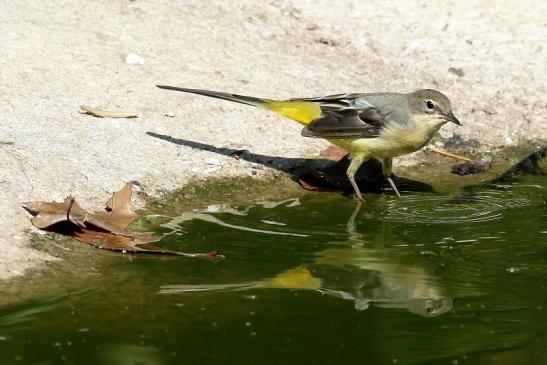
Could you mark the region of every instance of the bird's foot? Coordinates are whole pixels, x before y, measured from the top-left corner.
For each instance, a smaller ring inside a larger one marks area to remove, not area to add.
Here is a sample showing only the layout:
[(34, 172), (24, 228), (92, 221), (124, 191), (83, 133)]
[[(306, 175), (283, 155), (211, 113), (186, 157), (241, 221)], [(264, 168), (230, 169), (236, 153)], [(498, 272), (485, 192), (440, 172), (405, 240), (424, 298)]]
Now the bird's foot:
[(391, 177), (387, 177), (387, 179), (392, 188), (399, 199), (401, 198), (401, 195), (398, 190)]

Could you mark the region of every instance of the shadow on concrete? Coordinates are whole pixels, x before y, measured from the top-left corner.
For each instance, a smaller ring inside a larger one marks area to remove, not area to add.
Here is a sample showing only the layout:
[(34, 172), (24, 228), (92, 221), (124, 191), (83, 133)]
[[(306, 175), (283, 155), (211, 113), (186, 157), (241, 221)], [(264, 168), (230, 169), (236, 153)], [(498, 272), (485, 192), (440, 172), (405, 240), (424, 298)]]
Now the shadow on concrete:
[[(247, 150), (219, 147), (209, 144), (169, 136), (152, 132), (146, 132), (149, 136), (182, 146), (211, 152), (271, 168), (288, 174), (292, 180), (298, 182), (305, 190), (320, 191), (341, 191), (347, 193), (353, 193), (352, 188), (346, 176), (345, 172), (349, 165), (349, 159), (347, 155), (338, 161), (325, 158), (311, 159), (301, 158), (279, 157), (253, 153)], [(356, 175), (356, 181), (361, 191), (370, 193), (374, 192), (378, 193), (390, 188), (386, 188), (386, 181), (383, 175), (381, 162), (376, 159), (371, 159), (363, 164)], [(430, 185), (417, 181), (395, 176), (394, 180), (400, 191), (434, 191)]]

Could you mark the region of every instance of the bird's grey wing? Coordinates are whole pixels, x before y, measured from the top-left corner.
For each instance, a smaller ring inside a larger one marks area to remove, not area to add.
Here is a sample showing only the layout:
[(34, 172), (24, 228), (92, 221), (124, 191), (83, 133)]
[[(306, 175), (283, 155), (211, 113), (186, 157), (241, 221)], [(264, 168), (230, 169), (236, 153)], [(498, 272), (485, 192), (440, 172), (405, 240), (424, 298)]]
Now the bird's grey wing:
[(389, 122), (389, 112), (384, 112), (363, 100), (356, 99), (351, 103), (354, 105), (343, 108), (337, 108), (330, 106), (322, 107), (323, 115), (313, 121), (306, 127), (302, 131), (302, 135), (306, 137), (312, 137), (330, 139), (361, 138), (377, 138)]
[(345, 94), (338, 94), (318, 97), (300, 98), (293, 98), (288, 101), (301, 101), (322, 102), (327, 102), (325, 103), (333, 102), (347, 105), (353, 101), (360, 98), (367, 94), (359, 93), (347, 93)]

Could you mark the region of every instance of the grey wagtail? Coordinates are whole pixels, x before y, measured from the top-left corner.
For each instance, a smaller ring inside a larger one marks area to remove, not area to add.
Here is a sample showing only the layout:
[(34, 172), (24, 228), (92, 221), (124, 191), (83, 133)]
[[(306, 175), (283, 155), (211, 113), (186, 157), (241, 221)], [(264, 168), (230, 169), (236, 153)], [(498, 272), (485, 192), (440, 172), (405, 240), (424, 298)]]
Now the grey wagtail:
[(351, 161), (347, 171), (347, 176), (359, 201), (364, 200), (354, 178), (356, 172), (363, 162), (372, 157), (381, 158), (383, 162), (383, 173), (399, 198), (400, 195), (392, 179), (392, 158), (419, 150), (427, 144), (443, 124), (450, 122), (461, 125), (460, 121), (453, 114), (450, 100), (443, 94), (436, 90), (424, 89), (405, 94), (397, 93), (363, 93), (343, 94), (311, 98), (298, 98), (286, 100), (273, 100), (212, 91), (157, 85), (159, 88), (203, 95), (263, 108), (274, 112), (296, 121), (305, 126), (302, 131), (303, 136), (327, 139), (331, 143), (346, 150), (351, 155)]

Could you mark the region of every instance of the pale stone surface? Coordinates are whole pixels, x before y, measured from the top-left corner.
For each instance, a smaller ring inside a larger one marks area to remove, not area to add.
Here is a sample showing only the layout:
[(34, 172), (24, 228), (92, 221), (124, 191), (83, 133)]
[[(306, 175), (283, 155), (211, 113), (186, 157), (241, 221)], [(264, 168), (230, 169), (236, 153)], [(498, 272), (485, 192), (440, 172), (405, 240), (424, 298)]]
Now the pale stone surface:
[[(0, 278), (8, 278), (38, 266), (50, 257), (31, 249), (25, 231), (31, 227), (27, 214), (20, 207), (22, 201), (62, 199), (71, 193), (89, 205), (101, 205), (128, 180), (139, 180), (150, 195), (182, 186), (191, 179), (250, 174), (253, 166), (249, 162), (179, 145), (151, 136), (146, 132), (273, 156), (292, 157), (313, 157), (328, 144), (324, 141), (300, 138), (300, 125), (246, 106), (161, 90), (153, 86), (159, 83), (276, 98), (301, 97), (343, 92), (406, 91), (427, 87), (437, 88), (452, 98), (456, 114), (465, 125), (455, 132), (464, 139), (478, 139), (488, 148), (547, 137), (547, 57), (546, 2), (542, 0), (494, 1), (346, 1), (335, 4), (329, 0), (299, 1), (117, 1), (49, 0), (38, 2), (0, 1), (0, 85), (0, 223)], [(138, 111), (139, 119), (101, 119), (78, 113), (82, 103), (108, 110)], [(145, 63), (126, 64), (126, 56), (135, 53)], [(213, 173), (207, 172), (213, 157), (221, 167)], [(450, 138), (456, 126), (446, 126), (441, 133)], [(412, 156), (398, 163), (412, 163)]]

